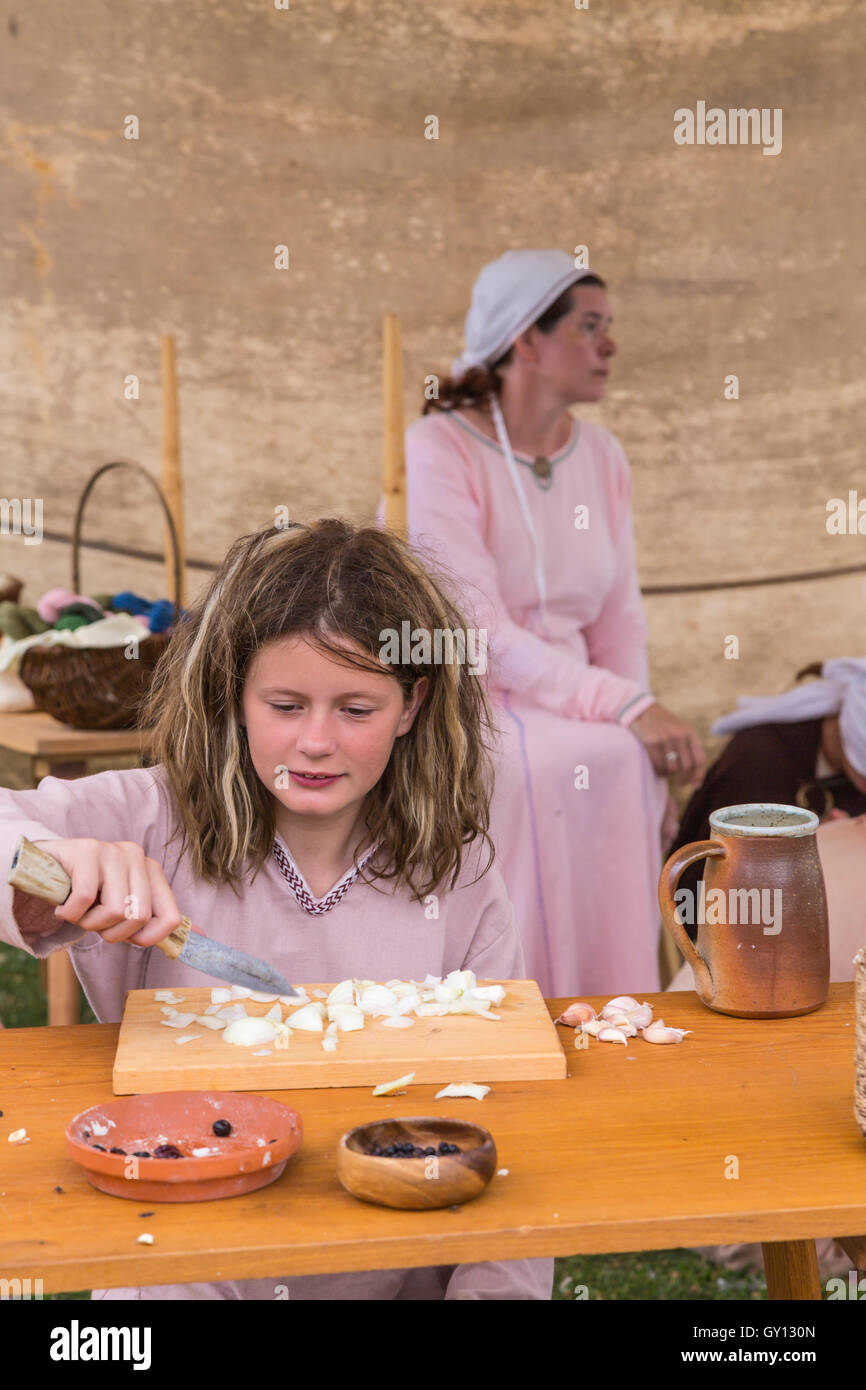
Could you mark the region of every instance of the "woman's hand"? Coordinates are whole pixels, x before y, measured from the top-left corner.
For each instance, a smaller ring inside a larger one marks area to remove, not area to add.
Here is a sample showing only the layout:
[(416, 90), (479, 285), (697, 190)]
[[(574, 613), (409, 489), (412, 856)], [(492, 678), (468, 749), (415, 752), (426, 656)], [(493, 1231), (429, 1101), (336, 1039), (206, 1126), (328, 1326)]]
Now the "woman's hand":
[(673, 797), (668, 793), (664, 815), (661, 828), (661, 842), (663, 855), (667, 856), (679, 829), (679, 808)]
[(661, 777), (674, 777), (679, 785), (700, 785), (706, 769), (706, 759), (700, 741), (692, 728), (658, 703), (654, 703), (630, 723), (629, 727), (646, 747), (655, 770)]
[(73, 882), (67, 901), (54, 909), (56, 917), (102, 935), (107, 942), (123, 941), (143, 947), (153, 946), (181, 924), (182, 916), (159, 862), (145, 856), (142, 846), (132, 842), (104, 842), (93, 839), (62, 839), (35, 842), (62, 865)]

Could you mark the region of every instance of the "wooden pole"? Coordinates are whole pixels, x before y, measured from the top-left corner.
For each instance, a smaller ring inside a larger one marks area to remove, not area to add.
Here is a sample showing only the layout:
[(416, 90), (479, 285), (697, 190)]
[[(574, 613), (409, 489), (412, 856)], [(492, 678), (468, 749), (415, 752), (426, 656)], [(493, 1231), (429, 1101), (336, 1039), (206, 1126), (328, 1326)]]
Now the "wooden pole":
[(405, 469), (403, 375), (400, 324), (397, 314), (389, 313), (384, 317), (383, 331), (384, 462), (383, 469), (383, 486), (386, 527), (405, 539), (407, 530)]
[(174, 338), (166, 334), (162, 340), (163, 451), (162, 458), (162, 487), (177, 533), (180, 563), (181, 593), (175, 595), (171, 539), (168, 527), (164, 527), (167, 580), (167, 597), (184, 606), (186, 602), (185, 548), (182, 484), (180, 465), (179, 416)]

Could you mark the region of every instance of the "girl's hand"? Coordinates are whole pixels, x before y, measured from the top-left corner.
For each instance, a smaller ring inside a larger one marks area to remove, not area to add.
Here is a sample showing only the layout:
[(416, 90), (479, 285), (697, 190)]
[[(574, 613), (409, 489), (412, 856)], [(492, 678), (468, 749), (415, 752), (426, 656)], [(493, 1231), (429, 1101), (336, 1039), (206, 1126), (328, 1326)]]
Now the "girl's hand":
[(73, 882), (67, 902), (55, 907), (56, 917), (102, 935), (107, 942), (124, 941), (143, 947), (153, 946), (181, 924), (182, 917), (160, 864), (146, 856), (140, 845), (132, 842), (104, 842), (93, 839), (62, 839), (36, 842), (62, 865)]
[(706, 769), (706, 759), (698, 737), (689, 725), (656, 702), (630, 723), (629, 727), (646, 747), (655, 771), (662, 777), (674, 777), (679, 784), (700, 785)]

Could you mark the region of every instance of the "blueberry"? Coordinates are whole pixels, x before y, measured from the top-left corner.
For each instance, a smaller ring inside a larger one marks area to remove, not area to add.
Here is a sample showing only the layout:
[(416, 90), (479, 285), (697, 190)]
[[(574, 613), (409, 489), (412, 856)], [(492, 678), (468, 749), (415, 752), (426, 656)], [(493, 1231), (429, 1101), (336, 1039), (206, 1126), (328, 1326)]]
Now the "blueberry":
[(103, 1146), (99, 1144), (94, 1144), (92, 1147), (97, 1150), (104, 1152), (108, 1151)]
[(394, 1156), (396, 1152), (396, 1149), (394, 1145), (390, 1145), (385, 1148), (384, 1152), (384, 1156)]
[(159, 1158), (182, 1158), (183, 1154), (173, 1144), (164, 1144), (157, 1147), (153, 1152), (153, 1156)]
[(109, 1150), (112, 1154), (116, 1154), (125, 1155), (126, 1151), (121, 1148), (117, 1147), (113, 1147)]
[(423, 1150), (424, 1156), (428, 1156), (435, 1155), (436, 1151), (434, 1147), (431, 1146), (426, 1148)]
[(441, 1141), (438, 1146), (438, 1152), (442, 1155), (446, 1154), (450, 1152), (450, 1145), (445, 1141)]
[(136, 1151), (133, 1156), (140, 1157), (150, 1157), (151, 1155), (149, 1151)]
[(232, 1127), (229, 1121), (225, 1119), (220, 1119), (215, 1121), (212, 1127), (214, 1134), (219, 1137), (225, 1137), (231, 1134)]

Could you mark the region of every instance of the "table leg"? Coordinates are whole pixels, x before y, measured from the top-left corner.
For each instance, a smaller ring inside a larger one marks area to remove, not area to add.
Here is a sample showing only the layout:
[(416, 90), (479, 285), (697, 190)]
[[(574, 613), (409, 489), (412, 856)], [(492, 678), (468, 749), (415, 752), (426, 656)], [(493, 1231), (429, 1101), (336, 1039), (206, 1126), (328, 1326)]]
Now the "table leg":
[(48, 1026), (79, 1024), (79, 984), (68, 951), (64, 949), (53, 951), (47, 960), (48, 990)]
[(796, 1240), (798, 1241), (763, 1242), (763, 1255), (769, 1300), (821, 1300), (821, 1295), (816, 1248), (814, 1240)]
[[(53, 952), (47, 959), (46, 970), (49, 1026), (78, 1024), (80, 1004), (79, 985), (67, 950), (62, 949)], [(87, 760), (34, 757), (33, 762), (34, 780), (38, 783), (45, 776), (50, 775), (66, 780), (73, 780), (87, 774)]]

